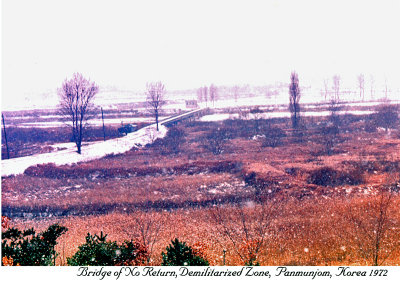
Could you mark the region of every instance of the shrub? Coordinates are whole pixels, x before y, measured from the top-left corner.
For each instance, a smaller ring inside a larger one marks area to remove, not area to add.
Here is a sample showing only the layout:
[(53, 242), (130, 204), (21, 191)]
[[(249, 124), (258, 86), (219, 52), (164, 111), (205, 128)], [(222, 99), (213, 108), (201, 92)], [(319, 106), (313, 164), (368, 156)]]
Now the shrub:
[(337, 186), (346, 184), (351, 185), (355, 185), (360, 184), (364, 182), (363, 171), (357, 169), (353, 169), (352, 171), (347, 172), (335, 170), (329, 167), (322, 167), (311, 172), (310, 176), (308, 178), (308, 183), (323, 186)]
[(260, 196), (266, 189), (270, 190), (274, 192), (278, 191), (279, 187), (279, 182), (271, 178), (258, 175), (257, 174), (257, 173), (253, 171), (248, 173), (242, 170), (241, 175), (245, 183), (250, 186), (254, 187), (256, 196)]
[(181, 149), (181, 145), (185, 142), (185, 138), (186, 134), (184, 130), (182, 128), (178, 127), (173, 127), (168, 130), (168, 131), (165, 138), (161, 140), (163, 140), (163, 145), (167, 153), (175, 153), (173, 154), (179, 153)]
[(285, 173), (290, 174), (288, 175), (294, 176), (298, 175), (300, 171), (300, 169), (296, 167), (287, 167), (289, 168), (285, 168)]
[(227, 119), (222, 122), (223, 130), (224, 130), (230, 133), (225, 136), (229, 139), (240, 138), (251, 138), (255, 133), (256, 135), (258, 130), (255, 129), (261, 126), (262, 120), (256, 120), (250, 119), (252, 120), (234, 119)]
[(292, 131), (292, 141), (295, 143), (303, 143), (307, 141), (307, 127), (303, 124), (305, 123), (299, 123), (296, 129), (295, 127)]
[(375, 171), (384, 172), (396, 173), (400, 172), (400, 163), (396, 161), (390, 161), (383, 159), (379, 159), (381, 160), (371, 161), (362, 160), (356, 161), (343, 161), (342, 164), (353, 166), (354, 170), (359, 170), (371, 173), (374, 173)]
[(374, 115), (374, 119), (377, 126), (381, 126), (385, 128), (385, 129), (387, 133), (388, 129), (394, 127), (394, 125), (398, 122), (399, 118), (399, 109), (398, 105), (382, 104), (384, 105), (379, 106), (375, 114)]
[[(13, 263), (13, 265), (32, 266), (44, 266), (53, 265), (57, 254), (54, 249), (55, 245), (57, 244), (57, 240), (61, 235), (67, 231), (67, 228), (56, 224), (49, 226), (47, 230), (41, 233), (37, 234), (33, 228), (27, 230), (21, 231), (16, 228), (10, 228), (2, 233), (2, 255), (3, 259), (2, 262)], [(8, 259), (4, 259), (5, 256)]]
[(262, 145), (265, 147), (276, 147), (282, 144), (282, 138), (286, 137), (286, 133), (281, 128), (277, 127), (266, 127), (263, 131), (264, 138), (263, 143)]
[(172, 174), (194, 174), (208, 172), (216, 173), (223, 172), (232, 172), (240, 170), (242, 165), (240, 162), (226, 161), (198, 161), (175, 166), (167, 170), (159, 167), (154, 167), (150, 166), (146, 167), (131, 167), (127, 168), (123, 167), (116, 167), (112, 168), (99, 166), (93, 167), (89, 167), (77, 165), (66, 166), (57, 166), (54, 164), (39, 164), (35, 166), (28, 167), (23, 174), (35, 177), (43, 177), (53, 179), (62, 179), (67, 178), (71, 179), (88, 178), (96, 177), (100, 179), (119, 178), (127, 178), (133, 176), (169, 175)]
[(226, 143), (229, 138), (229, 133), (228, 131), (224, 129), (219, 128), (217, 129), (212, 131), (208, 134), (207, 134), (203, 140), (203, 147), (211, 152), (215, 155), (217, 155), (221, 154), (224, 150), (225, 149)]
[(338, 127), (341, 125), (341, 118), (339, 115), (339, 111), (342, 110), (342, 106), (339, 100), (337, 99), (332, 99), (329, 104), (328, 107), (329, 113), (330, 111), (329, 121), (334, 125)]
[(319, 131), (320, 136), (319, 143), (321, 143), (324, 147), (325, 153), (329, 155), (333, 154), (333, 148), (335, 144), (339, 142), (338, 137), (339, 133), (339, 129), (337, 125), (334, 124), (332, 125), (323, 126)]
[(165, 137), (161, 139), (157, 139), (151, 144), (145, 145), (148, 147), (152, 147), (157, 149), (160, 153), (165, 155), (170, 154), (176, 154), (180, 152), (182, 144), (185, 142), (185, 138), (186, 134), (184, 129), (180, 127), (174, 126), (173, 125), (168, 131)]
[(6, 216), (1, 216), (1, 228), (4, 229), (8, 229), (9, 227), (9, 221), (10, 219)]
[(172, 241), (170, 245), (166, 249), (166, 253), (162, 252), (162, 266), (208, 266), (209, 262), (205, 259), (196, 254), (190, 246), (189, 246), (184, 242), (180, 242), (177, 238)]
[(260, 132), (261, 126), (261, 121), (262, 115), (264, 112), (258, 107), (257, 107), (250, 110), (250, 115), (251, 113), (253, 117), (254, 127), (254, 134), (258, 134)]
[(365, 132), (371, 133), (375, 133), (377, 130), (377, 126), (374, 120), (370, 119), (366, 119), (364, 124), (364, 128)]
[(89, 232), (86, 237), (86, 243), (78, 247), (78, 251), (71, 258), (67, 258), (68, 264), (72, 266), (106, 266), (129, 265), (141, 265), (145, 264), (148, 258), (148, 252), (146, 247), (137, 242), (131, 241), (125, 241), (122, 245), (118, 245), (116, 241), (107, 241), (107, 235), (103, 235), (102, 231), (99, 237), (96, 233), (93, 237)]

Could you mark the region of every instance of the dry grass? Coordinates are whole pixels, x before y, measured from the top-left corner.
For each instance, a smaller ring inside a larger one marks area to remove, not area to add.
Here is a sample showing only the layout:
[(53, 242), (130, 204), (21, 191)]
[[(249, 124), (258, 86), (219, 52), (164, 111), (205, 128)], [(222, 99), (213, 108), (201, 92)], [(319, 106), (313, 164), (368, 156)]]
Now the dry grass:
[[(258, 183), (265, 188), (261, 196), (284, 197), (285, 201), (271, 217), (260, 248), (256, 253), (257, 261), (262, 265), (372, 265), (369, 247), (372, 241), (366, 239), (362, 246), (356, 241), (355, 220), (345, 216), (353, 213), (373, 233), (376, 216), (376, 192), (386, 184), (395, 183), (399, 178), (398, 165), (393, 172), (388, 169), (388, 164), (400, 162), (400, 140), (394, 135), (390, 136), (374, 133), (343, 134), (344, 142), (336, 145), (336, 149), (340, 154), (327, 155), (321, 154), (321, 145), (313, 141), (313, 136), (300, 143), (290, 143), (290, 136), (282, 142), (287, 145), (274, 148), (262, 147), (262, 141), (238, 137), (230, 140), (224, 153), (216, 156), (200, 147), (198, 140), (208, 131), (200, 125), (186, 128), (188, 136), (182, 153), (174, 155), (159, 155), (157, 148), (150, 147), (74, 166), (61, 168), (71, 173), (73, 168), (82, 173), (82, 177), (51, 177), (20, 175), (2, 179), (2, 204), (9, 209), (69, 211), (65, 217), (48, 217), (33, 219), (12, 218), (12, 224), (19, 227), (32, 227), (43, 229), (53, 222), (58, 222), (70, 230), (60, 238), (57, 250), (60, 254), (57, 263), (64, 266), (67, 257), (72, 256), (80, 244), (84, 243), (86, 233), (109, 233), (109, 239), (120, 241), (141, 236), (141, 225), (157, 222), (163, 225), (152, 224), (147, 236), (154, 239), (151, 264), (160, 264), (162, 252), (174, 237), (193, 245), (200, 246), (212, 265), (222, 265), (224, 248), (226, 252), (226, 265), (242, 265), (244, 253), (254, 252), (254, 247), (261, 241), (257, 237), (256, 226), (260, 226), (260, 205), (257, 201), (256, 189), (244, 183), (245, 176), (254, 172)], [(306, 183), (310, 173), (322, 167), (329, 167), (343, 171), (360, 170), (366, 183), (357, 185), (340, 185), (336, 187), (325, 187)], [(400, 196), (395, 193), (389, 210), (391, 227), (381, 241), (381, 251), (390, 256), (382, 263), (386, 265), (400, 265), (399, 235), (400, 225)], [(233, 230), (245, 232), (233, 202), (248, 202), (242, 211), (251, 235), (241, 242), (237, 234), (234, 241), (221, 232), (221, 227), (213, 218), (214, 205), (220, 201)], [(97, 177), (87, 172), (100, 169), (118, 171), (118, 169), (148, 171), (148, 175), (111, 175), (107, 177)], [(238, 168), (222, 171), (209, 170), (218, 162), (241, 164)], [(201, 169), (191, 171), (193, 163)], [(81, 216), (72, 216), (77, 211), (81, 212)]]
[[(291, 199), (280, 205), (271, 218), (265, 238), (256, 260), (262, 265), (372, 265), (372, 260), (364, 257), (353, 241), (353, 236), (358, 234), (351, 221), (347, 220), (343, 215), (350, 207), (355, 211), (354, 216), (366, 220), (373, 221), (378, 215), (373, 207), (367, 204), (376, 201), (375, 197), (367, 196), (348, 199), (339, 198), (326, 200), (301, 200)], [(136, 219), (155, 220), (162, 223), (153, 250), (151, 264), (159, 265), (161, 261), (161, 253), (173, 238), (178, 238), (192, 245), (201, 244), (205, 253), (212, 265), (223, 265), (223, 250), (226, 250), (226, 265), (243, 265), (243, 261), (236, 250), (242, 247), (233, 245), (231, 240), (221, 232), (213, 217), (213, 208), (202, 209), (181, 209), (173, 211), (137, 211), (133, 213), (114, 213), (106, 215), (34, 220), (13, 220), (11, 224), (22, 228), (34, 226), (40, 230), (45, 228), (52, 223), (58, 222), (68, 228), (68, 232), (61, 237), (57, 246), (57, 250), (60, 254), (57, 263), (61, 265), (65, 264), (65, 258), (71, 256), (76, 252), (79, 245), (84, 243), (86, 233), (98, 233), (102, 231), (109, 234), (109, 239), (121, 242), (126, 239), (133, 238), (140, 238)], [(382, 253), (391, 252), (382, 265), (400, 265), (400, 212), (397, 208), (400, 204), (400, 196), (396, 195), (393, 199), (389, 212), (391, 227), (382, 243)], [(254, 232), (252, 239), (257, 240), (256, 229), (260, 221), (259, 204), (244, 206), (249, 232)], [(241, 218), (237, 212), (237, 207), (228, 205), (222, 208), (224, 216), (230, 217), (229, 223), (233, 226), (237, 225), (237, 230), (241, 231)], [(373, 244), (365, 240), (366, 248), (371, 248)], [(374, 232), (371, 225), (369, 232)]]

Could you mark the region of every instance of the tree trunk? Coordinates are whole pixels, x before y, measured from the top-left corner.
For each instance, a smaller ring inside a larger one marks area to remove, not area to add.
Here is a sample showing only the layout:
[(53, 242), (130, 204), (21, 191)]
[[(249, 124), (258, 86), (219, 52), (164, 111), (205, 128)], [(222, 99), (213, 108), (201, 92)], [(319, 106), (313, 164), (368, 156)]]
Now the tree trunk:
[(5, 140), (7, 154), (7, 158), (10, 159), (10, 157), (8, 143), (6, 132), (6, 127), (4, 117), (4, 115), (2, 114), (3, 128)]
[(156, 123), (156, 127), (157, 131), (159, 131), (158, 118), (158, 112), (156, 109), (155, 113)]

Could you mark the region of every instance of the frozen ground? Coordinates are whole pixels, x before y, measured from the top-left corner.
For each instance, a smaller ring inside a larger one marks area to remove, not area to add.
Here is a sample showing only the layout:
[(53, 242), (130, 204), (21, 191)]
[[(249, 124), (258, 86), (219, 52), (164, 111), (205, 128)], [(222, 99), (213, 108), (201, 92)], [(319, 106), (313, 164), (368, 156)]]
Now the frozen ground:
[(25, 169), (33, 165), (49, 163), (53, 163), (57, 165), (61, 165), (72, 164), (101, 158), (107, 155), (124, 153), (135, 147), (140, 147), (153, 142), (155, 139), (164, 137), (167, 131), (166, 127), (160, 125), (160, 131), (156, 131), (155, 125), (151, 125), (129, 134), (123, 137), (104, 141), (100, 141), (84, 144), (82, 147), (82, 154), (78, 154), (76, 151), (76, 147), (71, 143), (61, 144), (61, 147), (66, 149), (60, 151), (5, 160), (2, 160), (1, 171), (1, 175), (4, 176), (14, 175), (23, 173)]
[[(263, 96), (247, 97), (241, 97), (237, 100), (233, 99), (221, 99), (213, 103), (211, 101), (199, 103), (202, 107), (208, 107), (218, 109), (228, 108), (243, 107), (251, 107), (258, 106), (263, 107), (268, 106), (272, 106), (280, 108), (282, 107), (287, 108), (289, 101), (288, 96), (286, 93), (285, 96), (273, 96), (267, 98)], [(344, 99), (340, 101), (347, 106), (377, 106), (383, 103), (380, 101), (358, 101), (344, 100)], [(329, 101), (318, 99), (314, 99), (307, 97), (309, 99), (305, 99), (301, 98), (301, 104), (329, 103)], [(397, 96), (396, 99), (389, 100), (388, 103), (393, 104), (400, 104), (400, 99), (399, 101)], [(320, 107), (320, 105), (307, 105), (307, 107), (316, 108)]]
[[(133, 124), (142, 122), (151, 123), (149, 122), (154, 122), (154, 117), (131, 117), (127, 118), (112, 118), (104, 119), (104, 125), (119, 124)], [(53, 121), (45, 121), (41, 122), (24, 122), (16, 124), (17, 127), (24, 128), (33, 128), (31, 127), (40, 128), (64, 127), (67, 124), (65, 122)], [(87, 123), (92, 126), (101, 126), (103, 123), (102, 119), (95, 119), (87, 121), (89, 122)], [(167, 117), (165, 117), (160, 117), (160, 119), (163, 119)]]
[[(227, 114), (221, 113), (223, 114), (218, 114), (206, 115), (200, 118), (200, 121), (208, 122), (213, 121), (220, 121), (228, 119), (237, 119), (239, 118), (239, 114), (235, 113), (236, 114)], [(267, 113), (257, 114), (257, 117), (260, 118), (266, 119), (271, 118), (288, 118), (292, 115), (291, 114), (290, 112), (269, 112), (271, 113)], [(330, 115), (330, 111), (316, 111), (312, 112), (305, 112), (301, 113), (302, 115), (307, 116), (321, 117)], [(373, 111), (340, 111), (337, 113), (342, 114), (348, 114), (361, 115), (365, 114), (365, 115), (373, 113)], [(249, 114), (247, 119), (252, 119), (255, 117), (251, 114)]]

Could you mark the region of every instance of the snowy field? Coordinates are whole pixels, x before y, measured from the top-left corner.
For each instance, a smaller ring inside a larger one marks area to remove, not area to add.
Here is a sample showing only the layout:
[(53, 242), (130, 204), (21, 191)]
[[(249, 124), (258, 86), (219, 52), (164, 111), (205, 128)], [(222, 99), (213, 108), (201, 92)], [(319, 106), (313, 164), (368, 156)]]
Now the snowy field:
[[(200, 118), (200, 121), (208, 122), (215, 121), (220, 121), (230, 119), (239, 119), (239, 113), (230, 114), (226, 114), (218, 114), (206, 115)], [(272, 112), (268, 113), (257, 114), (257, 118), (267, 119), (272, 118), (289, 118), (292, 114), (289, 112)], [(304, 112), (300, 114), (307, 117), (322, 117), (329, 116), (331, 113), (328, 111), (314, 111), (312, 112)], [(339, 111), (336, 113), (341, 114), (366, 115), (373, 113), (373, 111)], [(255, 118), (253, 114), (249, 114), (246, 119), (253, 119)]]
[[(129, 118), (114, 118), (104, 119), (104, 124), (107, 125), (131, 124), (140, 123), (149, 123), (154, 122), (154, 117), (139, 117), (135, 118), (131, 117)], [(12, 125), (14, 126), (22, 128), (33, 128), (31, 127), (39, 128), (43, 128), (62, 127), (67, 125), (68, 123), (57, 121), (45, 121), (41, 122), (28, 122), (16, 123)], [(103, 122), (102, 119), (94, 119), (89, 121), (88, 120), (88, 124), (92, 126), (102, 126)], [(161, 120), (167, 117), (160, 117)], [(57, 117), (60, 118), (60, 116)]]
[[(203, 102), (198, 104), (202, 107), (208, 107), (218, 109), (230, 108), (243, 107), (266, 107), (283, 108), (287, 109), (289, 101), (287, 93), (285, 97), (277, 96), (267, 98), (263, 96), (249, 97), (240, 98), (236, 101), (235, 99), (223, 99), (213, 102), (208, 101), (207, 103)], [(363, 107), (376, 106), (383, 103), (380, 101), (354, 101), (342, 100), (343, 105), (353, 107), (358, 107), (365, 106)], [(307, 104), (308, 108), (319, 108), (321, 103), (329, 104), (329, 101), (318, 99), (309, 99), (305, 100), (301, 99), (301, 104)], [(397, 96), (396, 99), (389, 100), (388, 103), (393, 104), (400, 104), (400, 99), (399, 101)]]

